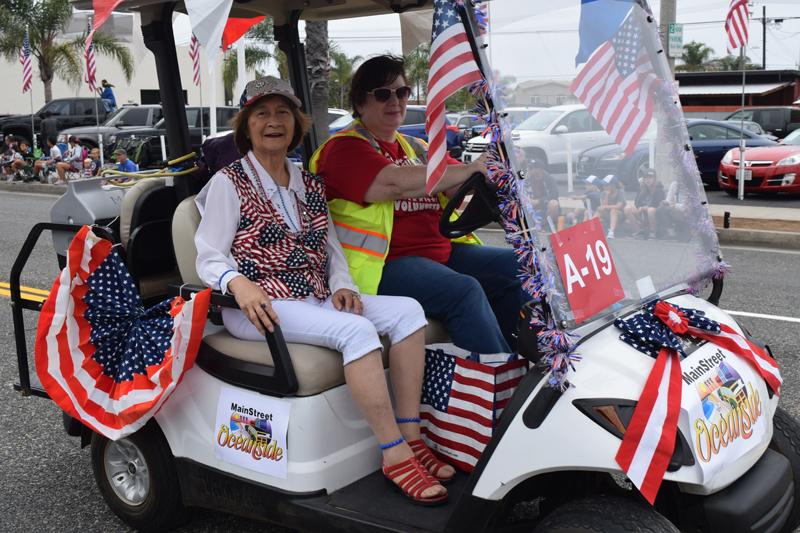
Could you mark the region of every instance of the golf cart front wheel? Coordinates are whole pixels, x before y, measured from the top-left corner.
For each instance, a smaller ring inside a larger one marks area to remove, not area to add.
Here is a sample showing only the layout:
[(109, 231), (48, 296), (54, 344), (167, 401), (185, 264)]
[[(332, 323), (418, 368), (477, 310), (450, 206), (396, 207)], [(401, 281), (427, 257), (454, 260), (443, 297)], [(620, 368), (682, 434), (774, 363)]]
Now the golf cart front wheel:
[(113, 512), (127, 524), (139, 531), (162, 531), (172, 529), (187, 516), (181, 500), (180, 490), (172, 456), (163, 435), (156, 424), (152, 421), (129, 437), (112, 441), (98, 434), (93, 434), (91, 446), (92, 466), (96, 482), (104, 499)]
[(668, 520), (653, 508), (639, 502), (627, 498), (615, 496), (593, 496), (567, 503), (557, 508), (543, 519), (534, 532), (564, 533), (596, 532), (610, 533), (679, 533), (678, 529)]

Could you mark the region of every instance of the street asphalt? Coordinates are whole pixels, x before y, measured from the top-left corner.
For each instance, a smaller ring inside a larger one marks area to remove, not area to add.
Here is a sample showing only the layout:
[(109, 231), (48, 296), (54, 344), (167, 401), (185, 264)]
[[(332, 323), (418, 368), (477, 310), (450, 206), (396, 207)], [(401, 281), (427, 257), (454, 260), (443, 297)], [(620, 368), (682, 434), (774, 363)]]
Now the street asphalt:
[[(88, 449), (80, 449), (78, 441), (66, 435), (62, 428), (60, 411), (50, 401), (38, 398), (25, 398), (11, 388), (17, 380), (16, 355), (11, 315), (7, 297), (0, 297), (0, 451), (0, 531), (73, 532), (129, 531), (105, 505), (95, 484), (91, 469)], [(743, 248), (725, 248), (725, 258), (734, 268), (726, 280), (721, 305), (726, 310), (800, 319), (798, 300), (800, 293), (800, 252)], [(49, 210), (56, 196), (1, 192), (0, 201), (0, 282), (7, 281), (11, 266), (31, 226), (36, 222), (49, 220)], [(782, 405), (796, 416), (800, 415), (800, 342), (800, 322), (763, 318), (739, 317), (740, 322), (757, 337), (769, 343), (782, 367), (784, 382)], [(180, 531), (195, 532), (236, 531), (240, 532), (285, 530), (214, 512), (198, 510)], [(48, 289), (58, 272), (49, 238), (36, 248), (22, 281), (25, 286)], [(26, 312), (26, 328), (29, 351), (34, 337), (37, 313)], [(502, 244), (502, 234), (488, 232), (483, 235), (490, 244)]]

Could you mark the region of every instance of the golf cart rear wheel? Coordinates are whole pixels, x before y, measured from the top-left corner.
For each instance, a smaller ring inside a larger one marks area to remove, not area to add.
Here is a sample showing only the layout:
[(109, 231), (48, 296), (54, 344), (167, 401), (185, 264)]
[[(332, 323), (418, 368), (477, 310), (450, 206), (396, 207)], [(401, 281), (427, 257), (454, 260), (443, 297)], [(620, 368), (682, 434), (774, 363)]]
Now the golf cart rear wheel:
[(173, 459), (163, 435), (155, 422), (151, 421), (144, 427), (129, 437), (112, 441), (98, 434), (93, 435), (91, 446), (91, 459), (96, 482), (104, 499), (113, 512), (127, 524), (139, 531), (161, 531), (170, 529), (179, 524), (187, 514), (183, 506)]
[(790, 414), (782, 408), (778, 406), (773, 419), (773, 435), (770, 447), (784, 456), (790, 461), (794, 483), (794, 508), (781, 532), (792, 532), (800, 522), (800, 423)]
[(679, 533), (678, 529), (668, 520), (651, 507), (628, 498), (613, 496), (594, 496), (573, 501), (558, 507), (537, 526), (534, 532), (571, 533), (589, 532), (606, 533), (640, 532), (645, 533)]

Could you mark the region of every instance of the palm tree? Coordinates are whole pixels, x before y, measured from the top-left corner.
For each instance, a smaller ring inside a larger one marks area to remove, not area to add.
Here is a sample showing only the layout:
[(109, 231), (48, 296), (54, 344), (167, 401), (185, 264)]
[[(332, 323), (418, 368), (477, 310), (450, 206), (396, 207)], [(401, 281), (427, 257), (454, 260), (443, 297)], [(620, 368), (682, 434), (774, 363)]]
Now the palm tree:
[(306, 41), (305, 49), (311, 104), (311, 114), (318, 137), (319, 142), (324, 141), (329, 135), (327, 113), (329, 90), (330, 63), (327, 20), (316, 21), (308, 20), (306, 24)]
[[(72, 8), (69, 0), (6, 0), (0, 4), (0, 55), (11, 61), (17, 61), (26, 28), (28, 28), (32, 56), (38, 67), (40, 80), (43, 81), (45, 102), (52, 100), (52, 81), (56, 76), (73, 86), (79, 86), (83, 79), (83, 45), (85, 37), (79, 37), (69, 41), (58, 41), (72, 18)], [(128, 48), (112, 36), (98, 31), (94, 34), (93, 43), (97, 54), (111, 56), (119, 63), (127, 82), (131, 81), (134, 69), (132, 56)]]
[(331, 42), (329, 46), (329, 53), (331, 61), (330, 93), (329, 98), (329, 104), (333, 107), (345, 108), (345, 97), (349, 92), (349, 85), (354, 72), (354, 66), (363, 59), (360, 55), (349, 57), (340, 49), (336, 43)]
[(418, 104), (426, 98), (430, 55), (430, 42), (423, 42), (411, 51), (406, 58), (406, 73), (408, 77), (407, 82), (416, 88), (415, 94)]
[(692, 41), (683, 46), (683, 52), (681, 57), (683, 64), (676, 67), (676, 70), (685, 71), (696, 71), (705, 70), (708, 61), (714, 51), (703, 43)]
[(751, 63), (749, 57), (745, 56), (744, 61), (742, 59), (740, 55), (727, 55), (727, 56), (714, 60), (713, 63), (715, 63), (719, 70), (725, 71), (742, 70), (743, 65), (745, 70), (751, 70), (762, 69), (761, 65)]

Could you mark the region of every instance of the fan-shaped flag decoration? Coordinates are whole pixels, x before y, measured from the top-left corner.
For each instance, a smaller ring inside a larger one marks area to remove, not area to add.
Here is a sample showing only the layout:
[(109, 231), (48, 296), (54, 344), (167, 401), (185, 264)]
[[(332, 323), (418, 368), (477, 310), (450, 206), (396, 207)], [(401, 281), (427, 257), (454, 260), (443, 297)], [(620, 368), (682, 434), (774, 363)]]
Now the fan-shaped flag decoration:
[(45, 390), (64, 411), (106, 437), (116, 440), (132, 433), (141, 427), (155, 414), (177, 385), (185, 371), (193, 365), (201, 341), (210, 299), (210, 290), (199, 292), (190, 302), (177, 297), (145, 309), (122, 259), (109, 242), (96, 236), (87, 225), (76, 234), (69, 248), (66, 266), (56, 280), (43, 306), (38, 325), (35, 353), (36, 371)]

